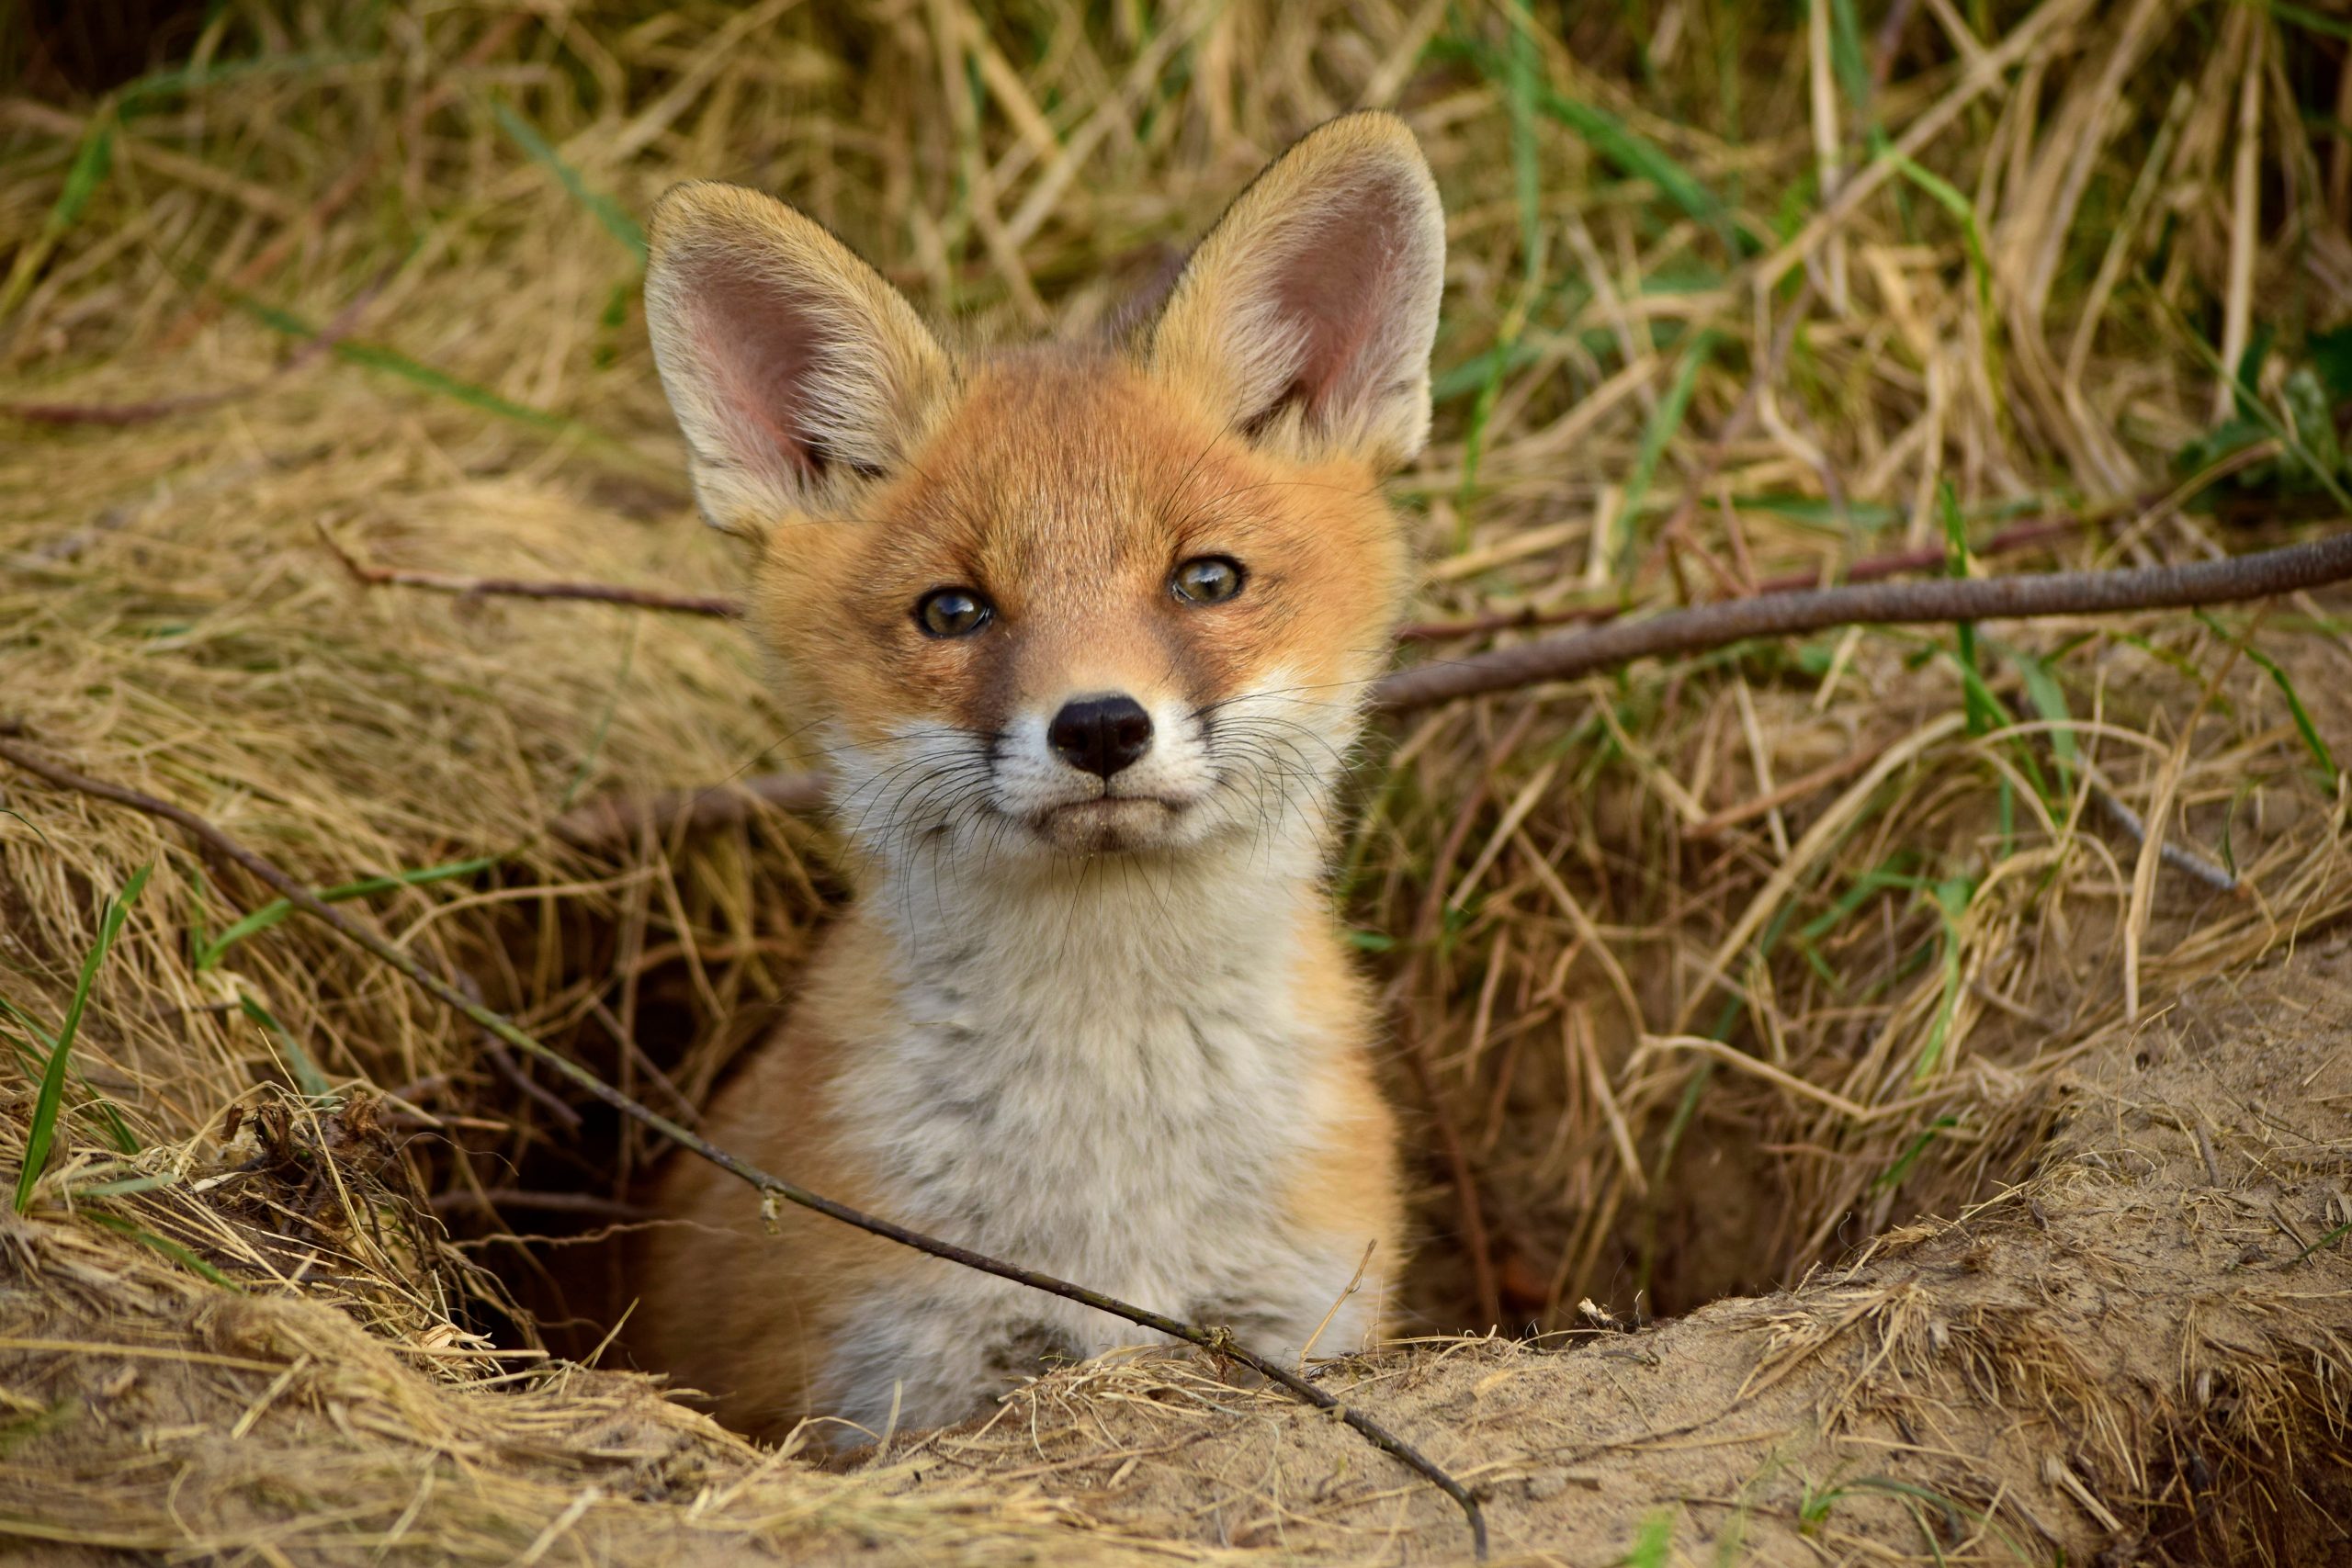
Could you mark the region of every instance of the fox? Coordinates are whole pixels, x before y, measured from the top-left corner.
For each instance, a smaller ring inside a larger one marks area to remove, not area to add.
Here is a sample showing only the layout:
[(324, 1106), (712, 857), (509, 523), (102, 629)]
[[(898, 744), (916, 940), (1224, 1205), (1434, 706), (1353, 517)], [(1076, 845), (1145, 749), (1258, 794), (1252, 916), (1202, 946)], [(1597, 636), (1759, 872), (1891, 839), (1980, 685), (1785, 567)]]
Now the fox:
[[(949, 348), (899, 291), (818, 222), (770, 196), (715, 182), (676, 186), (651, 213), (645, 305), (653, 352), (706, 520), (748, 541), (747, 613), (786, 704), (819, 738), (851, 901), (822, 936), (783, 1021), (724, 1080), (700, 1127), (711, 1142), (818, 1192), (965, 1247), (1233, 1335), (1270, 1356), (1338, 1355), (1375, 1342), (1406, 1243), (1396, 1122), (1378, 1083), (1379, 1023), (1328, 889), (1343, 779), (1411, 583), (1410, 542), (1381, 484), (1425, 446), (1446, 235), (1435, 179), (1403, 120), (1367, 110), (1323, 123), (1263, 168), (1191, 252), (1159, 305), (1124, 335), (978, 351)], [(777, 1437), (813, 1418), (846, 1433), (942, 1427), (979, 1416), (1027, 1376), (1158, 1338), (1118, 1317), (938, 1259), (796, 1208), (763, 1216), (755, 1193), (711, 1164), (681, 1158), (659, 1180), (655, 1224), (632, 1271), (631, 1348), (744, 1433)]]

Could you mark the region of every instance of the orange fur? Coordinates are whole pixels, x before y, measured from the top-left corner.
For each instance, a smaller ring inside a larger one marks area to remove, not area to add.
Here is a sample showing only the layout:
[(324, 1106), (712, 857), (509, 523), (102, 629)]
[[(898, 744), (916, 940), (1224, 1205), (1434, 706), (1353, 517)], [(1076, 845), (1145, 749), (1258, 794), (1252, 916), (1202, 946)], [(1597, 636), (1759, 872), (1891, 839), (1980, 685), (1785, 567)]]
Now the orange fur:
[[(1317, 130), (1252, 185), (1195, 254), (1159, 319), (1133, 344), (1028, 350), (959, 364), (864, 264), (790, 209), (726, 186), (683, 186), (657, 213), (648, 293), (657, 353), (710, 516), (753, 539), (754, 622), (833, 753), (861, 902), (824, 942), (791, 1020), (718, 1096), (706, 1130), (721, 1145), (837, 1199), (1178, 1315), (1231, 1318), (1245, 1335), (1295, 1348), (1337, 1303), (1368, 1243), (1376, 1261), (1323, 1350), (1364, 1339), (1402, 1248), (1393, 1122), (1373, 1083), (1373, 1017), (1318, 885), (1334, 785), (1407, 586), (1406, 547), (1377, 481), (1421, 443), (1442, 239), (1433, 187), (1408, 134), (1387, 116), (1354, 115)], [(726, 1420), (768, 1431), (810, 1414), (927, 1423), (967, 1416), (1044, 1354), (1092, 1354), (1144, 1335), (792, 1210), (768, 1237), (751, 1193), (710, 1167), (682, 1161), (660, 1198), (676, 1218), (642, 1249), (635, 1348), (718, 1399)], [(1073, 715), (1116, 699), (1147, 736), (1112, 762)], [(921, 607), (944, 590), (986, 604), (978, 630), (927, 631)], [(1186, 563), (1230, 564), (1231, 598), (1186, 597)]]

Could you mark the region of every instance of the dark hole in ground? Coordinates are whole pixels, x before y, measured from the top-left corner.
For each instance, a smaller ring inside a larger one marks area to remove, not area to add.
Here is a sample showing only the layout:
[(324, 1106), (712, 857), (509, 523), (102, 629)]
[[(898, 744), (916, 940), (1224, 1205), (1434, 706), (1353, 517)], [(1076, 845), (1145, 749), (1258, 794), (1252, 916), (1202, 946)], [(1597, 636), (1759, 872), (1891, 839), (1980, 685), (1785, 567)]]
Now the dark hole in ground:
[[(651, 1177), (668, 1159), (691, 1158), (601, 1104), (563, 1091), (564, 1115), (548, 1106), (560, 1086), (544, 1069), (531, 1075), (548, 1095), (526, 1094), (513, 1077), (485, 1063), (475, 1113), (515, 1128), (505, 1136), (475, 1131), (422, 1155), (441, 1216), (467, 1252), (502, 1280), (552, 1350), (581, 1357), (602, 1348), (633, 1299), (626, 1237), (660, 1218), (651, 1207)], [(1732, 1110), (1701, 1106), (1653, 1198), (1619, 1214), (1588, 1272), (1573, 1280), (1567, 1307), (1586, 1297), (1623, 1323), (1680, 1314), (1721, 1296), (1768, 1290), (1785, 1282), (1815, 1257), (1792, 1264), (1786, 1151), (1768, 1146)], [(594, 993), (615, 1015), (623, 998), (608, 982), (628, 931), (574, 912), (563, 917), (564, 977), (549, 993), (568, 999), (565, 1028), (538, 1023), (540, 1037), (669, 1115), (681, 1112), (671, 1088), (698, 1104), (785, 1017), (799, 964), (778, 965), (773, 999), (747, 987), (738, 1007), (721, 1017), (708, 1004), (724, 965), (707, 963), (700, 977), (683, 952), (656, 953), (638, 972), (632, 998), (636, 1060), (582, 998)], [(1453, 1185), (1409, 1076), (1392, 1061), (1388, 1093), (1403, 1113), (1408, 1179), (1418, 1238), (1396, 1334), (1547, 1328), (1541, 1308), (1566, 1237), (1558, 1216), (1515, 1213), (1509, 1193), (1486, 1192), (1488, 1227), (1506, 1313), (1499, 1325), (1480, 1322)], [(773, 928), (750, 933), (790, 948), (823, 921), (822, 907), (789, 897), (761, 907)], [(511, 927), (512, 974), (528, 974), (540, 931), (517, 917)], [(1834, 1256), (1866, 1239), (1860, 1216), (1849, 1216), (1817, 1254)], [(527, 1332), (515, 1323), (485, 1323), (503, 1338)]]

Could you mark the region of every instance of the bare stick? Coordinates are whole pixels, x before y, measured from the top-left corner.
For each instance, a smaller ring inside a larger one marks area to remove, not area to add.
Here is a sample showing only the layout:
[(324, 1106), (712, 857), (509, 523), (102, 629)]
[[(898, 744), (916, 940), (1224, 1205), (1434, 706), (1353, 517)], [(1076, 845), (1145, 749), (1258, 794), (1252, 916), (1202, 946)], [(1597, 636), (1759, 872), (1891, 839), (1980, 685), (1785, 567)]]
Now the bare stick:
[(1839, 587), (1722, 602), (1396, 671), (1374, 683), (1372, 705), (1382, 713), (1402, 713), (1448, 700), (1579, 676), (1641, 658), (1709, 650), (1760, 637), (1784, 636), (1852, 624), (1889, 625), (1978, 621), (2200, 606), (2264, 597), (2352, 579), (2352, 530), (2317, 541), (2225, 558), (2141, 569), (2077, 571)]
[(413, 587), (461, 596), (511, 596), (538, 599), (587, 601), (725, 618), (738, 617), (741, 609), (732, 599), (673, 594), (652, 589), (595, 582), (469, 577), (369, 565), (358, 560), (338, 542), (323, 523), (313, 523), (322, 541), (356, 581), (364, 585), (390, 585)]
[(453, 1190), (433, 1196), (429, 1205), (437, 1215), (465, 1212), (489, 1213), (494, 1217), (503, 1209), (519, 1209), (634, 1223), (653, 1221), (662, 1217), (657, 1211), (583, 1193), (498, 1188), (481, 1190)]
[(390, 281), (394, 269), (386, 267), (310, 340), (264, 378), (205, 392), (175, 395), (130, 403), (92, 405), (41, 403), (0, 403), (0, 414), (36, 424), (126, 427), (207, 409), (255, 394), (322, 357), (350, 335), (367, 309)]
[(596, 849), (628, 841), (650, 823), (665, 832), (683, 823), (688, 832), (710, 830), (746, 820), (763, 807), (789, 812), (811, 810), (824, 804), (829, 782), (820, 774), (793, 773), (753, 775), (727, 784), (664, 793), (638, 800), (598, 798), (554, 818), (548, 829), (554, 836), (581, 848)]
[[(2352, 579), (2352, 530), (2313, 543), (2180, 566), (2063, 572), (1775, 592), (1703, 605), (1393, 672), (1374, 683), (1370, 705), (1376, 713), (1399, 714), (1451, 700), (1578, 676), (1646, 657), (1706, 651), (1760, 637), (1783, 636), (1851, 624), (1917, 624), (2124, 613), (2146, 609), (2192, 607), (2249, 600)], [(825, 781), (813, 773), (776, 773), (747, 777), (732, 786), (788, 810), (814, 807), (824, 799)], [(598, 805), (559, 820), (580, 829), (563, 835), (588, 848), (611, 840), (585, 819), (586, 812), (613, 809)], [(684, 792), (628, 810), (673, 817), (682, 802), (699, 803), (707, 792)], [(713, 813), (716, 821), (740, 820), (741, 809)], [(689, 823), (701, 823), (702, 806), (695, 804)]]
[[(1622, 618), (1626, 607), (1613, 603), (1545, 611), (1505, 612), (1449, 622), (1409, 623), (1397, 630), (1397, 640), (1411, 642), (1449, 640), (1498, 631), (1612, 621)], [(1980, 559), (2021, 550), (2071, 535), (2103, 521), (2102, 513), (2034, 519), (2000, 530), (1970, 551)], [(1939, 546), (1863, 558), (1838, 576), (1846, 585), (1871, 581), (1908, 572), (1942, 568), (1948, 558), (1946, 547)], [(1818, 570), (1785, 574), (1761, 581), (1753, 587), (1753, 594), (1782, 594), (1826, 586)]]
[[(356, 581), (365, 585), (412, 587), (461, 596), (502, 596), (602, 603), (714, 618), (740, 618), (742, 604), (725, 597), (673, 594), (651, 588), (577, 581), (472, 577), (363, 564), (318, 524), (322, 537)], [(1395, 633), (1400, 643), (1451, 640), (1494, 632), (1613, 621), (1624, 615), (1627, 606), (1612, 603), (1547, 611), (1523, 610), (1445, 621), (1407, 623)], [(2032, 520), (2003, 529), (1972, 549), (1982, 558), (2030, 547), (2092, 526), (2100, 519), (2087, 515)], [(1948, 552), (1940, 546), (1865, 558), (1845, 570), (1841, 580), (1849, 585), (1942, 566)], [(1757, 594), (1789, 593), (1820, 586), (1820, 572), (1788, 573), (1755, 584)], [(31, 416), (22, 408), (0, 405), (0, 411)]]
[(1487, 1554), (1487, 1529), (1478, 1498), (1462, 1483), (1377, 1422), (1273, 1360), (1240, 1344), (1228, 1327), (1201, 1327), (1052, 1276), (1019, 1267), (872, 1215), (774, 1177), (647, 1107), (471, 998), (398, 948), (323, 901), (288, 874), (193, 812), (124, 786), (87, 777), (50, 760), (0, 728), (0, 758), (57, 786), (170, 821), (268, 886), (296, 908), (400, 973), (417, 987), (514, 1048), (543, 1062), (594, 1098), (743, 1180), (770, 1199), (780, 1199), (939, 1258), (1084, 1305), (1238, 1361), (1311, 1405), (1332, 1412), (1370, 1443), (1430, 1481), (1461, 1506), (1473, 1531), (1476, 1555), (1482, 1562)]

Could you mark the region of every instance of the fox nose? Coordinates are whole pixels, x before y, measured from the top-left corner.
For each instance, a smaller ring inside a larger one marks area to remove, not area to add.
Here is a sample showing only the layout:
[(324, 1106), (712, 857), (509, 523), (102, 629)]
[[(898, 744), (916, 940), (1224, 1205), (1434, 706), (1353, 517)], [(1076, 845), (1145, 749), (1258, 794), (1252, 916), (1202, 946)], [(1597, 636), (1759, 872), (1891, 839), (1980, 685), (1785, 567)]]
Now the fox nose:
[(1153, 731), (1150, 716), (1139, 703), (1125, 694), (1077, 699), (1065, 705), (1049, 724), (1046, 739), (1057, 755), (1073, 766), (1108, 779), (1138, 760), (1149, 747)]

